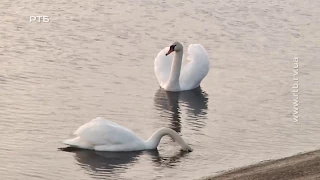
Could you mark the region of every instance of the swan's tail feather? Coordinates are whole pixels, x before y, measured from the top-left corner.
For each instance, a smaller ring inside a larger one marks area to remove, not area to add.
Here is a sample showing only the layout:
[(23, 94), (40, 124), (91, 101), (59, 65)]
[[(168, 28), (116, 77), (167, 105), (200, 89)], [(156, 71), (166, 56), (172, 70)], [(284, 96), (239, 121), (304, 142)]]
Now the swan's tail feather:
[(94, 148), (93, 145), (83, 140), (79, 137), (77, 137), (72, 139), (68, 139), (64, 141), (63, 142), (63, 143), (72, 147), (80, 148), (85, 149), (92, 149)]

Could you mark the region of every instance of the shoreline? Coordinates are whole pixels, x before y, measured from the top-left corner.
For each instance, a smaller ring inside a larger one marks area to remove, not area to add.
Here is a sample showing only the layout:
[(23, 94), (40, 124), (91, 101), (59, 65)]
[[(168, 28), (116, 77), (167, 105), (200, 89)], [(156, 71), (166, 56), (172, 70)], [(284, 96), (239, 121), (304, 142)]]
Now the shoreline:
[(217, 175), (202, 178), (202, 180), (278, 180), (282, 180), (293, 179), (300, 180), (311, 179), (313, 180), (320, 179), (320, 150), (316, 150), (314, 151), (306, 152), (283, 158), (274, 160), (270, 160), (255, 164), (230, 170)]

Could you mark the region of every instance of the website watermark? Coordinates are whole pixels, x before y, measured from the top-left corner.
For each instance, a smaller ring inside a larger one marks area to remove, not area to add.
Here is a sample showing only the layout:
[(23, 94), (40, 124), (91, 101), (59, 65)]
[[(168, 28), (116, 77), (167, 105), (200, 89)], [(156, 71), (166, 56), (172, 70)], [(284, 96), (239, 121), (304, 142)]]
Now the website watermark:
[(294, 122), (298, 122), (299, 120), (299, 76), (299, 60), (298, 58), (294, 58), (293, 61), (293, 84), (292, 88), (293, 102), (293, 120)]
[(49, 16), (29, 16), (29, 23), (35, 22), (42, 23), (46, 23), (50, 22)]

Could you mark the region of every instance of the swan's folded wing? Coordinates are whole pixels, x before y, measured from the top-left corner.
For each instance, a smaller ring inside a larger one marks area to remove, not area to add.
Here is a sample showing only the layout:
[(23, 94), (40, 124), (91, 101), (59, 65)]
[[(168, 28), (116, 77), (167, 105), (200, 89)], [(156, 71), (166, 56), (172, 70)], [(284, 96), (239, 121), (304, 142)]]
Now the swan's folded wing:
[(172, 53), (167, 56), (165, 54), (168, 52), (169, 48), (170, 47), (167, 47), (160, 51), (155, 59), (154, 66), (154, 70), (159, 83), (162, 88), (168, 80), (170, 75), (172, 62), (173, 60), (173, 54), (175, 53)]
[(205, 49), (201, 44), (190, 44), (188, 48), (188, 54), (187, 61), (185, 61), (182, 70), (180, 78), (180, 86), (185, 89), (187, 89), (194, 88), (199, 86), (203, 78), (208, 74), (210, 67), (210, 60), (206, 50)]
[(82, 139), (94, 145), (99, 145), (118, 144), (123, 144), (137, 139), (137, 136), (131, 131), (126, 128), (119, 125), (113, 122), (107, 120), (103, 118), (97, 117), (99, 118), (94, 119), (87, 123), (79, 127), (74, 134), (78, 136)]

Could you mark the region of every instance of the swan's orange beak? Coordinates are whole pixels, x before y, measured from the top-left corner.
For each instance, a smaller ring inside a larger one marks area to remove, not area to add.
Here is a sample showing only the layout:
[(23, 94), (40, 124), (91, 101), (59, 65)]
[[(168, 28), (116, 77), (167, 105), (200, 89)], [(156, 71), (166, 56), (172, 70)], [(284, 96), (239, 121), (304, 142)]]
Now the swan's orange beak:
[(173, 52), (174, 50), (175, 45), (171, 45), (168, 52), (167, 51), (166, 56)]
[(166, 57), (167, 56), (174, 51), (174, 50), (170, 48), (168, 52), (166, 53)]

